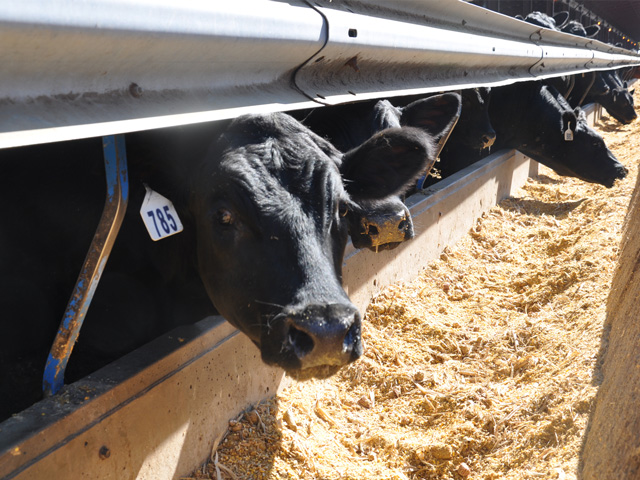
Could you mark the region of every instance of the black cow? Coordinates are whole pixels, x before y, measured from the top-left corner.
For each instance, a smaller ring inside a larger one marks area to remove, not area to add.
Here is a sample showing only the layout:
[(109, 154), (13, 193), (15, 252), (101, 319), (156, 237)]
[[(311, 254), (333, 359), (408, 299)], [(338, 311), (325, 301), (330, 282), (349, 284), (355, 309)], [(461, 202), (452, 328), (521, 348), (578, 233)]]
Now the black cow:
[(462, 155), (466, 155), (469, 151), (477, 152), (476, 157), (484, 154), (495, 144), (496, 134), (489, 117), (489, 108), (491, 97), (491, 87), (480, 87), (472, 89), (462, 90), (462, 109), (459, 121), (441, 152), (439, 166), (441, 178), (446, 178), (458, 170), (455, 159)]
[(536, 82), (526, 82), (493, 89), (490, 117), (497, 134), (496, 148), (515, 148), (537, 161), (551, 168), (561, 175), (576, 177), (585, 181), (612, 187), (616, 179), (624, 178), (628, 170), (617, 161), (605, 144), (601, 136), (588, 125), (584, 112), (579, 109), (573, 110), (561, 94), (553, 87)]
[(574, 106), (590, 103), (597, 103), (603, 106), (607, 112), (609, 114), (622, 124), (627, 124), (633, 121), (637, 116), (634, 106), (633, 90), (629, 91), (627, 83), (621, 80), (616, 71), (606, 71), (602, 72), (591, 72), (592, 78), (588, 75), (576, 75), (576, 86), (569, 98), (569, 102)]
[[(603, 106), (608, 113), (621, 123), (627, 124), (633, 121), (637, 116), (634, 108), (633, 91), (628, 91), (626, 82), (623, 82), (615, 71), (590, 72), (570, 77), (558, 77), (545, 81), (558, 89), (574, 108), (587, 103), (598, 103)], [(561, 31), (586, 38), (594, 38), (600, 31), (600, 25), (591, 25), (586, 27), (576, 20), (571, 20), (559, 28)]]
[[(581, 23), (575, 20), (569, 20), (569, 12), (565, 11), (559, 12), (552, 17), (544, 13), (535, 10), (524, 18), (517, 16), (519, 18), (532, 24), (553, 30), (560, 31), (583, 37), (595, 37), (601, 28), (597, 25), (590, 26), (585, 28)], [(564, 98), (569, 99), (576, 83), (575, 75), (563, 75), (561, 76), (549, 78), (544, 80), (545, 83), (554, 87), (562, 94)], [(580, 85), (577, 90), (579, 93), (574, 93), (575, 103), (570, 101), (573, 106), (580, 106), (589, 87), (593, 82), (597, 72), (590, 72), (581, 76)]]
[[(362, 355), (360, 316), (341, 286), (341, 269), (348, 232), (348, 216), (360, 210), (360, 202), (371, 202), (401, 193), (432, 161), (433, 146), (421, 130), (409, 128), (383, 130), (345, 154), (286, 114), (278, 113), (243, 117), (216, 125), (147, 132), (127, 136), (131, 189), (129, 209), (85, 322), (67, 372), (71, 381), (181, 323), (190, 323), (217, 311), (258, 345), (265, 363), (278, 365), (297, 378), (325, 377)], [(15, 369), (28, 362), (42, 366), (102, 210), (105, 191), (100, 138), (82, 141), (0, 151), (0, 164), (3, 168), (1, 214), (11, 229), (2, 229), (0, 261), (1, 285), (14, 287), (0, 292), (4, 317), (0, 348), (2, 414), (26, 404), (12, 405)], [(144, 184), (172, 200), (184, 225), (184, 232), (152, 243), (140, 219), (139, 211), (145, 192)], [(22, 388), (34, 395), (41, 383), (41, 371)]]
[(516, 18), (538, 26), (554, 30), (560, 30), (569, 21), (569, 12), (565, 11), (559, 12), (552, 16), (550, 16), (542, 12), (535, 11), (528, 14), (524, 19), (521, 15), (516, 15)]
[(596, 24), (585, 27), (583, 24), (576, 20), (570, 20), (564, 25), (560, 27), (561, 31), (575, 35), (587, 38), (594, 38), (598, 34), (600, 30), (600, 26)]
[[(433, 170), (437, 170), (437, 176), (427, 175), (421, 179), (419, 187), (425, 188), (450, 175), (456, 171), (455, 162), (450, 163), (448, 159), (457, 158), (459, 150), (465, 154), (470, 150), (475, 150), (480, 155), (495, 143), (496, 133), (491, 125), (488, 111), (491, 94), (491, 87), (480, 87), (469, 89), (465, 89), (459, 92), (461, 102), (459, 116), (454, 128), (452, 127), (448, 136), (440, 135), (440, 158)], [(392, 98), (393, 105), (387, 100), (379, 102), (372, 111), (383, 112), (377, 116), (386, 118), (388, 122), (400, 122), (403, 114), (407, 117), (401, 121), (418, 126), (419, 122), (406, 115), (413, 109), (419, 112), (428, 110), (429, 103), (425, 103), (425, 98), (416, 100), (416, 96)], [(444, 97), (436, 95), (440, 102), (449, 102), (450, 107), (455, 105), (455, 99), (447, 93)]]
[(634, 107), (634, 100), (633, 98), (634, 90), (629, 91), (627, 83), (622, 81), (616, 71), (601, 72), (602, 79), (609, 89), (608, 94), (603, 95), (599, 94), (591, 89), (587, 95), (585, 101), (588, 102), (595, 102), (601, 104), (609, 114), (622, 124), (629, 124), (638, 117)]
[[(314, 109), (294, 113), (310, 128), (318, 134), (328, 139), (339, 149), (346, 152), (358, 145), (365, 139), (384, 129), (404, 127), (416, 127), (423, 131), (426, 141), (433, 143), (433, 148), (430, 152), (431, 161), (424, 171), (425, 175), (429, 171), (438, 154), (455, 125), (460, 114), (461, 98), (457, 93), (446, 93), (414, 101), (408, 105), (400, 107), (392, 105), (388, 100), (370, 101)], [(384, 201), (361, 202), (361, 212), (350, 219), (350, 232), (353, 244), (357, 248), (367, 248), (373, 251), (392, 249), (404, 241), (413, 238), (414, 234), (410, 213), (399, 196), (387, 197)]]
[[(588, 182), (601, 184), (607, 187), (612, 187), (616, 179), (624, 178), (627, 173), (626, 167), (619, 163), (606, 146), (601, 136), (588, 125), (584, 112), (578, 108), (574, 110), (554, 87), (538, 82), (526, 82), (493, 88), (491, 102), (489, 110), (491, 122), (497, 134), (495, 149), (517, 149), (539, 162), (551, 168), (561, 175), (576, 177)], [(478, 151), (471, 150), (461, 153), (454, 161), (458, 170), (478, 160)]]
[(518, 16), (515, 17), (535, 25), (553, 30), (560, 31), (587, 38), (593, 38), (600, 32), (600, 25), (591, 25), (586, 27), (576, 20), (569, 20), (569, 12), (565, 11), (559, 12), (551, 16), (542, 12), (536, 11), (529, 13), (526, 17)]

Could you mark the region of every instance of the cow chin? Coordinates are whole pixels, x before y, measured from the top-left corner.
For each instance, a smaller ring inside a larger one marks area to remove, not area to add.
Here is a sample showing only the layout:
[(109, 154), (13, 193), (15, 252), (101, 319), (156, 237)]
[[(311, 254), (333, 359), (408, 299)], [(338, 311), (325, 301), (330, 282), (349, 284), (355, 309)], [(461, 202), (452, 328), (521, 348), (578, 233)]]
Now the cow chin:
[[(364, 238), (363, 240), (357, 241), (354, 238), (352, 241), (354, 247), (358, 249), (367, 249), (375, 253), (387, 250), (392, 250), (396, 248), (401, 245), (403, 241), (392, 242), (373, 245), (370, 238)], [(411, 238), (407, 238), (408, 241)]]
[(291, 378), (297, 381), (307, 381), (313, 379), (317, 379), (322, 380), (330, 377), (337, 373), (342, 367), (333, 365), (324, 365), (322, 366), (313, 367), (300, 370), (286, 370), (287, 375)]

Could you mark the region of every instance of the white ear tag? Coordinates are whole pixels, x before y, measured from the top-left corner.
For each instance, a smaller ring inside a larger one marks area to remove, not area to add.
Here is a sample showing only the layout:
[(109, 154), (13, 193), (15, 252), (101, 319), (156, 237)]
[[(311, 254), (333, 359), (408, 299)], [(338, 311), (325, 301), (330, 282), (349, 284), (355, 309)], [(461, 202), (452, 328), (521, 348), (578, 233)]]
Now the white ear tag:
[(156, 241), (180, 232), (183, 230), (183, 226), (171, 201), (153, 190), (145, 184), (146, 194), (140, 212), (143, 221), (152, 240)]
[(573, 133), (571, 129), (570, 128), (570, 121), (564, 134), (564, 140), (567, 141), (573, 141)]

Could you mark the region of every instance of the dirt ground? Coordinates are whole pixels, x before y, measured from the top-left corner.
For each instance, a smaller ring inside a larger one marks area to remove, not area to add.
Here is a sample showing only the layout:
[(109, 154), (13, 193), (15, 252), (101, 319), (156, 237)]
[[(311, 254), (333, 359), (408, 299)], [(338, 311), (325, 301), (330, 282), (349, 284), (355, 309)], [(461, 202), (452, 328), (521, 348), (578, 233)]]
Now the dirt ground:
[(329, 380), (291, 384), (273, 400), (259, 405), (230, 423), (224, 438), (217, 442), (210, 461), (190, 476), (196, 479), (561, 479), (575, 479), (584, 432), (597, 388), (600, 337), (625, 214), (636, 178), (640, 151), (640, 121), (624, 126), (605, 115), (596, 126), (617, 158), (631, 170), (629, 176), (611, 189), (559, 176), (541, 165), (539, 176), (528, 181), (515, 197), (505, 200), (481, 217), (465, 238), (430, 265), (412, 282), (388, 287), (369, 304), (364, 321), (365, 356)]

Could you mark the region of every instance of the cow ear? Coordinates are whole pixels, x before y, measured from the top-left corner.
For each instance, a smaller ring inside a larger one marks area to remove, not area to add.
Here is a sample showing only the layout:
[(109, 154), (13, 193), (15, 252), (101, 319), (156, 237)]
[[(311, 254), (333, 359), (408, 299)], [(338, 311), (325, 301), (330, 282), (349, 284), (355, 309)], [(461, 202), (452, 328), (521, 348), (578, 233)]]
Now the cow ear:
[(592, 38), (596, 36), (599, 32), (601, 27), (598, 25), (592, 25), (585, 28), (587, 38)]
[(589, 91), (589, 95), (607, 95), (611, 89), (604, 79), (603, 75), (599, 72), (592, 72), (595, 74), (595, 78), (590, 90)]
[(434, 139), (438, 146), (437, 156), (457, 122), (461, 113), (462, 103), (460, 94), (456, 93), (446, 93), (433, 96), (416, 101), (404, 107), (400, 121), (401, 125), (419, 128), (425, 131)]
[(566, 135), (567, 130), (575, 131), (577, 126), (578, 119), (579, 113), (579, 109), (574, 110), (569, 110), (563, 111), (561, 119), (561, 132), (563, 136)]
[(567, 11), (561, 11), (563, 12), (559, 12), (553, 16), (557, 28), (560, 29), (569, 21), (569, 12)]
[(387, 128), (400, 127), (401, 109), (392, 105), (387, 99), (376, 102), (373, 108), (372, 118), (373, 124), (373, 133)]
[(389, 129), (379, 132), (361, 145), (344, 154), (340, 168), (341, 173), (344, 179), (345, 188), (350, 195), (356, 199), (360, 198), (377, 199), (404, 192), (409, 186), (414, 185), (417, 178), (429, 170), (434, 162), (432, 141), (424, 131), (416, 128), (403, 127)]
[(524, 17), (522, 15), (518, 14), (516, 14), (514, 18), (516, 18), (516, 19), (524, 21)]

